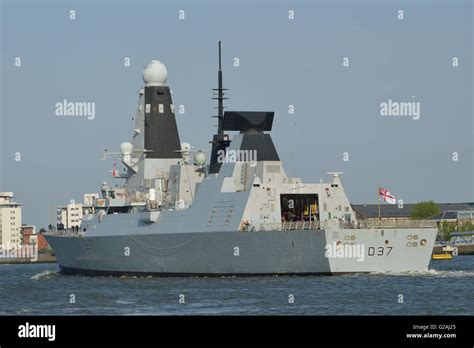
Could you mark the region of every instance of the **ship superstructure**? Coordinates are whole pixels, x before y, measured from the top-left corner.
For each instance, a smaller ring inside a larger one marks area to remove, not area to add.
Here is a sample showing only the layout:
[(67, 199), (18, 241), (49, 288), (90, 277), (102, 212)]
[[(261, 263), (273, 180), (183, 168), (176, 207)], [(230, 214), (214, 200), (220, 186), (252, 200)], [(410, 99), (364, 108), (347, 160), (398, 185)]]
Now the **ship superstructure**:
[(356, 219), (340, 179), (341, 172), (331, 172), (331, 181), (311, 184), (287, 175), (270, 135), (274, 119), (274, 111), (223, 111), (224, 89), (222, 85), (221, 48), (219, 42), (219, 53), (217, 133), (213, 136), (210, 163), (206, 163), (204, 152), (194, 150), (190, 144), (180, 142), (170, 90), (166, 85), (167, 69), (160, 61), (151, 61), (143, 71), (144, 87), (139, 90), (139, 99), (132, 139), (119, 147), (123, 171), (113, 171), (113, 176), (125, 180), (124, 185), (111, 190), (105, 182), (102, 187), (102, 198), (97, 200), (95, 213), (84, 217), (79, 233), (63, 232), (50, 233), (47, 237), (56, 254), (60, 268), (64, 273), (99, 274), (212, 275), (319, 274), (421, 270), (428, 266), (437, 230), (430, 222), (411, 221), (389, 226), (381, 222), (370, 225)]

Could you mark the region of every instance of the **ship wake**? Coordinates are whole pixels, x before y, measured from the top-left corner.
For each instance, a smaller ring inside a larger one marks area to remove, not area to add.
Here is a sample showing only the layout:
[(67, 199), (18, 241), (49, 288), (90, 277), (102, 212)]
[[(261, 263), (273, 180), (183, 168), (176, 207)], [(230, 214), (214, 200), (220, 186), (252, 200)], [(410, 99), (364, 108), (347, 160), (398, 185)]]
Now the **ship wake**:
[(424, 276), (431, 277), (444, 278), (467, 277), (474, 277), (474, 271), (452, 270), (445, 270), (425, 269), (427, 270), (416, 271), (412, 271), (390, 272), (391, 271), (385, 272), (373, 272), (369, 274), (376, 275), (381, 275), (404, 276)]
[(45, 271), (38, 273), (30, 277), (31, 280), (39, 280), (50, 279), (54, 277), (59, 275), (59, 273), (58, 271), (50, 270), (45, 270)]

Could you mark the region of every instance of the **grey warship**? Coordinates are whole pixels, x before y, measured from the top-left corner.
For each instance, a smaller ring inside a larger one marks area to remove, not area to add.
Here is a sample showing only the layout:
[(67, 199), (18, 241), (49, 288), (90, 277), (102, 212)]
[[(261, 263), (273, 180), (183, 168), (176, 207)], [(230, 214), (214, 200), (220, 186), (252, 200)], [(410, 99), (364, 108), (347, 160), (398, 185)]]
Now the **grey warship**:
[(203, 151), (196, 151), (188, 144), (180, 141), (170, 89), (167, 85), (167, 68), (159, 61), (151, 61), (143, 70), (144, 86), (139, 89), (134, 129), (131, 141), (122, 143), (118, 153), (124, 170), (113, 172), (113, 177), (124, 181), (124, 185), (112, 188), (104, 182), (101, 189), (102, 197), (95, 200), (93, 213), (84, 216), (79, 231), (60, 231), (47, 233), (46, 237), (56, 256), (61, 272), (65, 274), (100, 275), (210, 276), (247, 275), (331, 275), (350, 273), (420, 271), (428, 267), (438, 228), (422, 220), (393, 223), (358, 220), (344, 191), (340, 172), (332, 172), (329, 182), (309, 183), (287, 175), (270, 135), (274, 119), (274, 112), (248, 111), (224, 111), (225, 90), (222, 85), (221, 51), (219, 42), (218, 88), (214, 89), (217, 102), (217, 132), (212, 138), (209, 164)]

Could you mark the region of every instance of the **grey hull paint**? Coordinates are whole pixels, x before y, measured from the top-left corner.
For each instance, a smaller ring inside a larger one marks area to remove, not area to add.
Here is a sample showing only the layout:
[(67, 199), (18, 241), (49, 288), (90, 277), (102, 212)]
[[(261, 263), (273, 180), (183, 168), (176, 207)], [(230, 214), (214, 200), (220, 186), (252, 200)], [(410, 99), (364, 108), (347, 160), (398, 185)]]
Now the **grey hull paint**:
[[(66, 274), (105, 275), (206, 276), (238, 275), (242, 276), (261, 275), (323, 275), (353, 273), (417, 270), (427, 269), (437, 229), (421, 229), (385, 230), (385, 235), (378, 230), (315, 230), (243, 232), (206, 232), (171, 234), (151, 234), (84, 237), (69, 237), (47, 236), (47, 240), (56, 252), (56, 256), (62, 272)], [(355, 235), (354, 242), (365, 246), (365, 259), (358, 262), (356, 258), (326, 258), (325, 253), (325, 245), (340, 241), (349, 240)], [(426, 246), (407, 247), (407, 237), (416, 233), (418, 240), (427, 239)], [(387, 246), (392, 247), (389, 255), (367, 256), (367, 249), (384, 247), (387, 254)]]
[(236, 276), (243, 277), (270, 276), (319, 276), (342, 275), (349, 274), (347, 273), (276, 273), (236, 273), (232, 274), (224, 273), (183, 273), (137, 272), (111, 271), (103, 271), (79, 269), (59, 266), (62, 274), (67, 275), (96, 276), (114, 276), (118, 277), (123, 276), (134, 276), (143, 277), (147, 276), (160, 277), (232, 277)]
[[(307, 231), (228, 232), (203, 232), (195, 233), (132, 235), (82, 238), (48, 236), (48, 241), (55, 251), (59, 265), (64, 269), (91, 270), (100, 272), (121, 273), (213, 275), (229, 274), (276, 274), (299, 273), (330, 273), (328, 258), (324, 257), (325, 235), (323, 230)], [(130, 250), (130, 256), (125, 255), (127, 250)]]

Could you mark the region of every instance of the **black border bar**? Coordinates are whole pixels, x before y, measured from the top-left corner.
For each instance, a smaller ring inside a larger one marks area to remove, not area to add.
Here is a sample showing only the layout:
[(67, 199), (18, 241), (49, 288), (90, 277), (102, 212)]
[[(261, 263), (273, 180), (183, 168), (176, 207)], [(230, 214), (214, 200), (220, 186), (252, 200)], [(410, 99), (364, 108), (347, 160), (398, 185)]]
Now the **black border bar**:
[[(472, 347), (474, 342), (472, 330), (474, 323), (472, 316), (337, 316), (176, 316), (4, 316), (0, 318), (0, 347), (33, 345), (37, 346), (65, 344), (129, 344), (134, 346), (146, 344), (228, 344), (284, 344), (291, 345), (308, 343), (313, 344), (347, 345), (362, 344), (388, 345), (393, 344), (428, 345), (463, 345)], [(20, 326), (26, 323), (37, 325), (55, 325), (55, 339), (52, 343), (46, 338), (22, 338), (18, 336)], [(421, 334), (421, 337), (408, 338), (407, 334)]]

